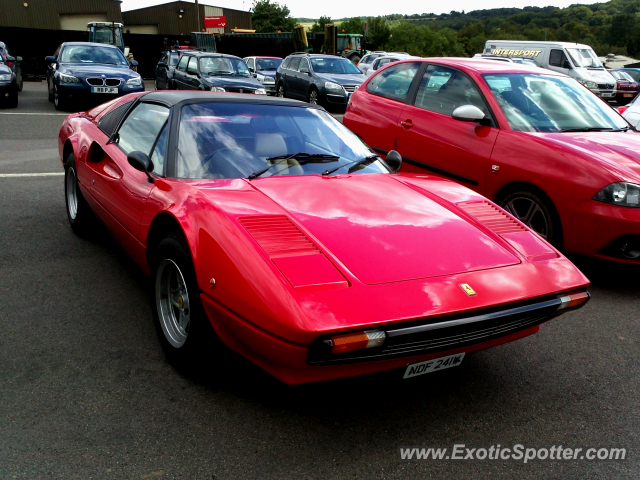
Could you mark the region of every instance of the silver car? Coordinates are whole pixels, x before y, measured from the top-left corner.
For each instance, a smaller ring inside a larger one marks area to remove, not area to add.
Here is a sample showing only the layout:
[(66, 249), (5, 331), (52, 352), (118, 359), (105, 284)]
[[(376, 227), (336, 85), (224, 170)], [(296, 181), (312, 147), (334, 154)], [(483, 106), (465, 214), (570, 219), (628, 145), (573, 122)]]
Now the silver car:
[(403, 54), (388, 54), (379, 57), (375, 59), (365, 73), (365, 76), (368, 77), (374, 74), (377, 70), (390, 63), (415, 58), (420, 58), (411, 55), (402, 53)]

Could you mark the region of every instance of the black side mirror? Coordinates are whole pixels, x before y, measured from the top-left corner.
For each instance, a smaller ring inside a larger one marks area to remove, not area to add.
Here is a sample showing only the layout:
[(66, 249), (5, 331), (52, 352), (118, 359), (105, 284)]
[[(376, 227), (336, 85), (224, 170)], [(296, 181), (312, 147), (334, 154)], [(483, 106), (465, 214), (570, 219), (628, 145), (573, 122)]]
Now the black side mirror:
[(45, 58), (45, 62), (48, 63), (57, 63), (57, 58), (54, 56), (46, 56)]
[(135, 60), (131, 60), (130, 62), (130, 66), (132, 67), (136, 67), (138, 66), (138, 62)]
[(572, 67), (571, 63), (567, 60), (566, 59), (563, 63), (563, 68), (568, 69), (572, 69)]
[(127, 159), (129, 164), (135, 169), (143, 172), (147, 175), (149, 183), (153, 183), (155, 180), (150, 174), (149, 172), (152, 172), (154, 167), (153, 163), (149, 157), (144, 153), (140, 151), (133, 151), (128, 154)]
[(158, 66), (161, 67), (167, 68), (167, 64), (164, 62), (158, 62)]
[(402, 157), (396, 150), (391, 150), (386, 154), (385, 162), (392, 168), (394, 173), (396, 173), (400, 170), (402, 163)]

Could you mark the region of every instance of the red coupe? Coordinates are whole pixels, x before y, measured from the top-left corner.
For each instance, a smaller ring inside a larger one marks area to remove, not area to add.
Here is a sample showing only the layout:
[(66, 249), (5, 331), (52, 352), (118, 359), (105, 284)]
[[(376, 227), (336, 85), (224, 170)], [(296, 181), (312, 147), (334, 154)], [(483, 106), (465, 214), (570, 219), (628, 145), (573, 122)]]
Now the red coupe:
[(640, 136), (616, 111), (572, 78), (552, 71), (509, 63), (473, 59), (439, 58), (406, 61), (386, 67), (370, 78), (352, 95), (343, 123), (380, 154), (396, 149), (404, 158), (402, 171), (434, 174), (457, 181), (493, 200), (557, 247), (573, 253), (640, 265)]
[(401, 368), (405, 378), (458, 365), (467, 352), (491, 347), (535, 333), (541, 323), (586, 303), (588, 281), (574, 265), (524, 225), (470, 189), (438, 177), (396, 173), (402, 158), (390, 151), (385, 162), (320, 107), (288, 100), (246, 95), (169, 91), (130, 95), (84, 113), (69, 115), (60, 129), (59, 148), (65, 171), (65, 192), (68, 217), (74, 232), (92, 229), (94, 213), (139, 266), (150, 275), (154, 293), (153, 310), (160, 341), (171, 362), (194, 367), (201, 351), (214, 348), (219, 339), (282, 381), (293, 385)]

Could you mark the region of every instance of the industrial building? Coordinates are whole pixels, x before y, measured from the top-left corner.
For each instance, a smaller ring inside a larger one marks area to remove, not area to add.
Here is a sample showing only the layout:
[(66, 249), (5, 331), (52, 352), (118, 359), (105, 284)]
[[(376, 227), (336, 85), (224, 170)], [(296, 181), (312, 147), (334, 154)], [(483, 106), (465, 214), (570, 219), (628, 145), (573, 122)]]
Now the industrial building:
[(122, 22), (121, 4), (119, 0), (0, 0), (0, 27), (11, 27), (35, 29), (62, 30), (77, 30), (84, 31), (88, 22), (93, 21), (105, 21)]
[[(132, 33), (139, 33), (169, 35), (187, 35), (191, 32), (204, 30), (214, 33), (230, 33), (234, 28), (243, 29), (252, 29), (251, 13), (242, 11), (206, 5), (199, 2), (197, 11), (195, 3), (182, 1), (175, 1), (160, 5), (122, 12), (125, 29)], [(226, 26), (222, 28), (213, 28), (205, 29), (205, 17), (226, 17)]]

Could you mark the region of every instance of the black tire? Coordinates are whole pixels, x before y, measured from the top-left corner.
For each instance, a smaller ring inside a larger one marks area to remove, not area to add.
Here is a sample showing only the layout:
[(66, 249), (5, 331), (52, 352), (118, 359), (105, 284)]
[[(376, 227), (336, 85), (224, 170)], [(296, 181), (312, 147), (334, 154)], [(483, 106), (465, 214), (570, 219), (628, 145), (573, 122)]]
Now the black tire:
[[(154, 322), (159, 340), (169, 362), (184, 373), (190, 375), (197, 373), (206, 365), (213, 355), (220, 352), (220, 342), (206, 316), (200, 298), (201, 292), (198, 287), (189, 248), (183, 236), (177, 233), (169, 233), (158, 245), (153, 255), (151, 266), (151, 293)], [(169, 296), (166, 292), (172, 292)]]
[(515, 217), (521, 221), (558, 249), (562, 249), (562, 230), (560, 220), (557, 211), (549, 198), (541, 192), (533, 190), (523, 189), (509, 193), (498, 201), (499, 205)]
[(47, 78), (48, 99), (48, 101), (53, 103), (54, 99), (54, 96), (49, 84), (49, 80)]
[(56, 85), (54, 83), (53, 91), (54, 89), (54, 101), (53, 99), (54, 105), (56, 110), (61, 111), (65, 110), (67, 108), (67, 104), (68, 102), (65, 96), (59, 93)]
[(70, 153), (65, 162), (65, 202), (69, 223), (74, 233), (82, 236), (88, 233), (95, 225), (95, 218), (89, 206), (83, 196), (78, 184), (77, 169), (74, 154)]
[(286, 94), (284, 89), (284, 85), (281, 83), (277, 86), (276, 95), (277, 97), (286, 98)]
[(314, 87), (311, 87), (308, 95), (307, 102), (311, 104), (318, 105), (320, 104), (320, 99), (318, 90)]
[(360, 55), (356, 54), (352, 54), (349, 58), (350, 61), (356, 65), (360, 62), (361, 58)]
[[(23, 91), (23, 77), (21, 69), (20, 71), (20, 82), (18, 84), (18, 90), (19, 92)], [(17, 69), (16, 71), (16, 76), (17, 74)]]

